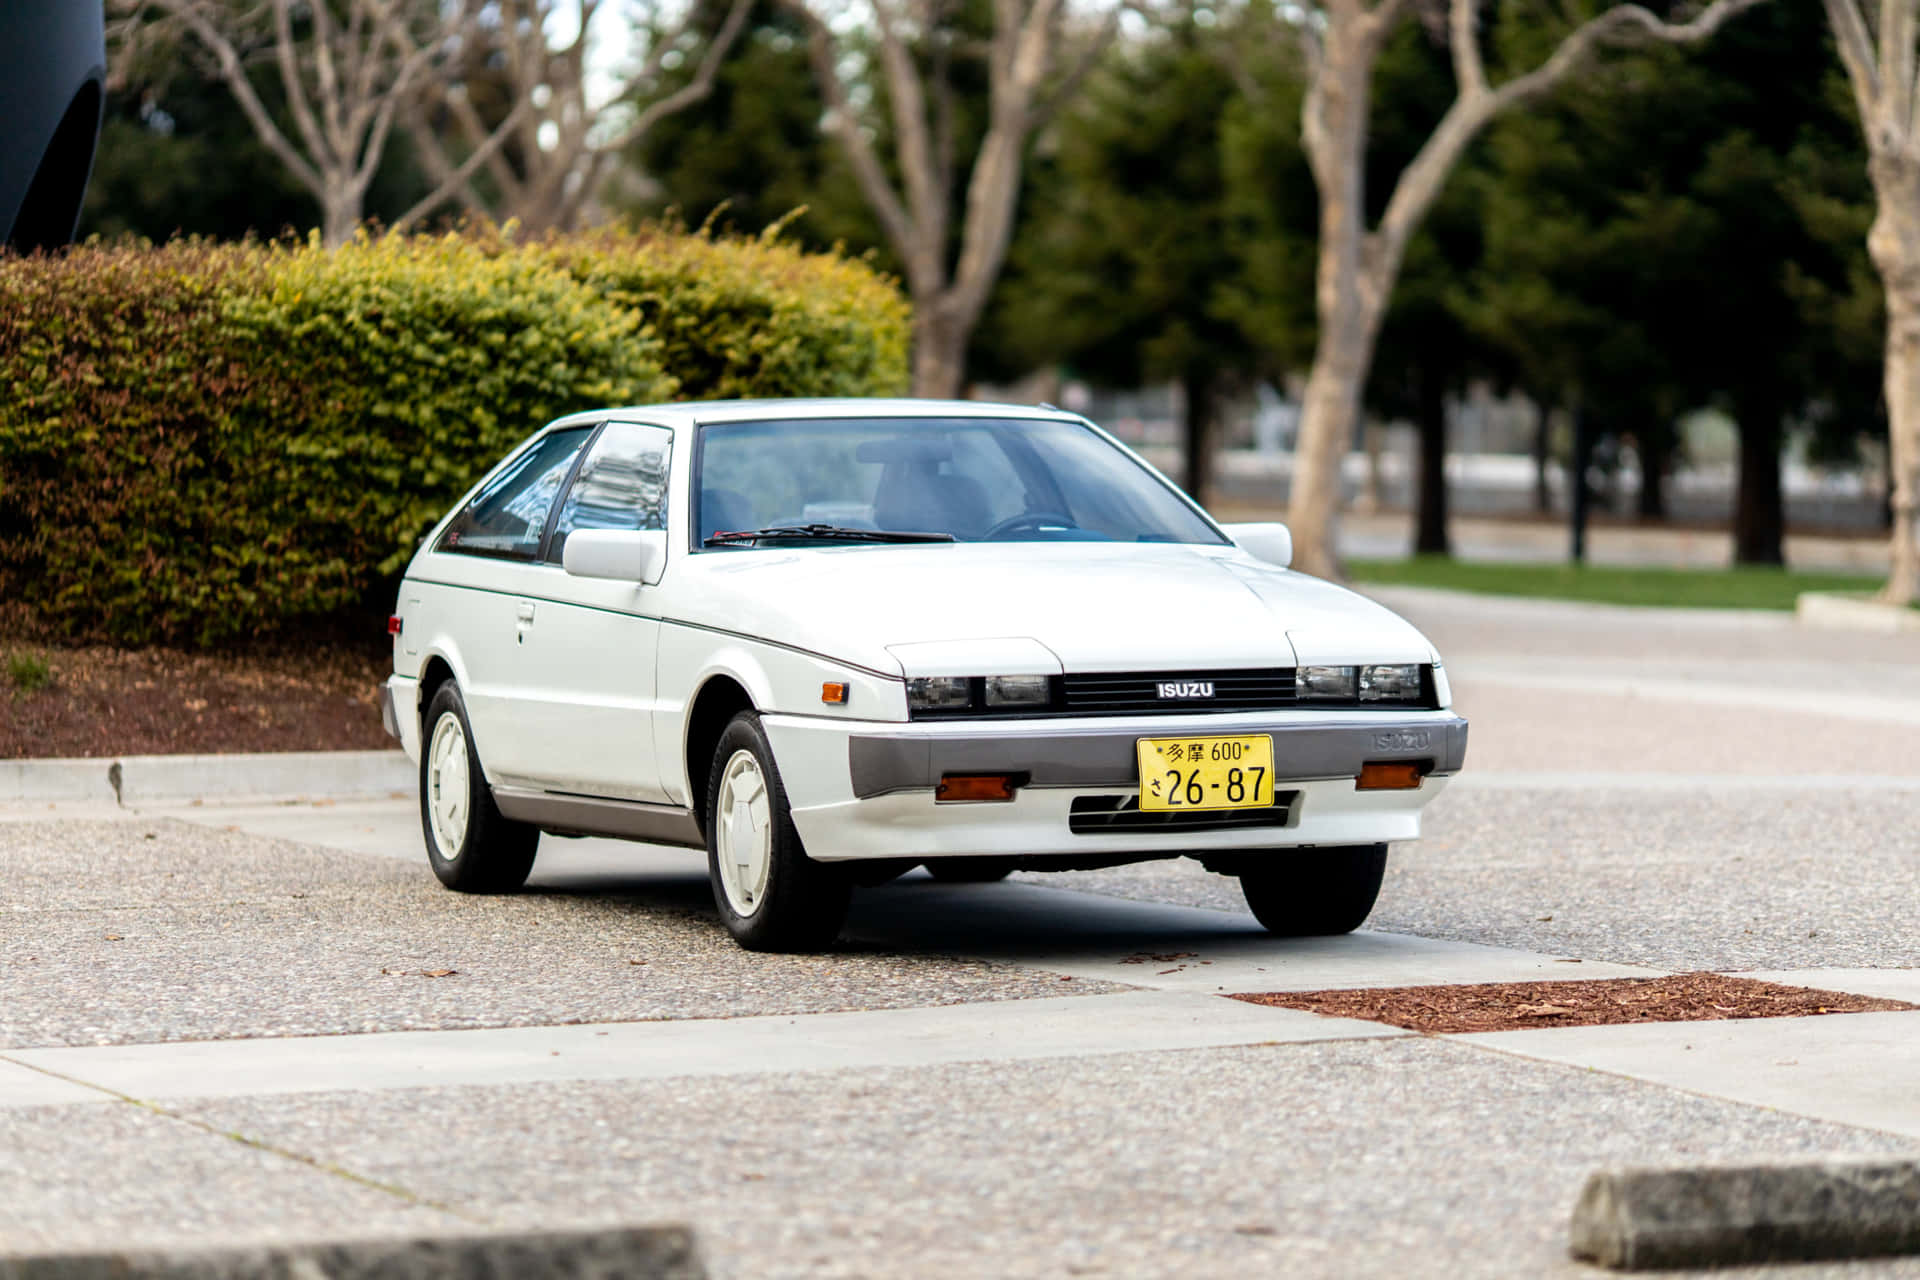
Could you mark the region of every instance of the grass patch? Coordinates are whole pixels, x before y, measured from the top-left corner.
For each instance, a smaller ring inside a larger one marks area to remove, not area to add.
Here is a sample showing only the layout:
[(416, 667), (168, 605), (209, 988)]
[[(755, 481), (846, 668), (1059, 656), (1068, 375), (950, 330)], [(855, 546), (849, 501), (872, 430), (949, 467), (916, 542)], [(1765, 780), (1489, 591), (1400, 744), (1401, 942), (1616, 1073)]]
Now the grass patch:
[(25, 652), (14, 652), (6, 658), (6, 673), (9, 682), (18, 693), (31, 693), (49, 687), (53, 680), (51, 668), (46, 659), (37, 654)]
[(1884, 580), (1853, 575), (1746, 566), (1715, 570), (1461, 561), (1424, 555), (1404, 560), (1351, 560), (1346, 567), (1355, 583), (1419, 586), (1480, 593), (1630, 605), (1734, 609), (1792, 610), (1800, 593), (1811, 591), (1877, 592)]

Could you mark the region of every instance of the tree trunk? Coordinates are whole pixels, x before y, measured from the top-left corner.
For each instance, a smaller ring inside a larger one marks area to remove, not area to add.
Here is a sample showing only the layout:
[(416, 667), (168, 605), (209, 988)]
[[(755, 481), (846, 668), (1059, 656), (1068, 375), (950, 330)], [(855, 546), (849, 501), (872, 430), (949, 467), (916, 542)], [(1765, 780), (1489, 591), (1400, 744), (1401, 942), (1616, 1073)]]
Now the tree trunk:
[(1735, 563), (1751, 565), (1783, 565), (1784, 514), (1780, 458), (1782, 416), (1777, 400), (1763, 391), (1738, 402), (1739, 466), (1733, 526)]
[(1445, 384), (1435, 372), (1427, 371), (1421, 375), (1418, 421), (1420, 454), (1417, 499), (1415, 554), (1451, 556), (1448, 522), (1448, 489), (1445, 465), (1448, 445)]
[(919, 398), (956, 399), (961, 397), (964, 387), (966, 349), (969, 337), (968, 327), (949, 318), (938, 302), (915, 299), (912, 383), (912, 394)]
[(1869, 238), (1869, 250), (1883, 282), (1888, 317), (1885, 359), (1885, 395), (1889, 420), (1889, 468), (1891, 516), (1890, 573), (1882, 598), (1905, 605), (1920, 600), (1920, 531), (1915, 518), (1920, 515), (1920, 204), (1920, 164), (1903, 157), (1875, 157), (1871, 167), (1879, 209)]
[(1316, 576), (1338, 579), (1344, 575), (1334, 545), (1335, 525), (1343, 494), (1342, 463), (1352, 448), (1359, 419), (1361, 390), (1371, 359), (1379, 319), (1377, 310), (1351, 295), (1349, 303), (1322, 317), (1320, 336), (1305, 392), (1288, 509), (1289, 526), (1294, 532), (1294, 567)]
[(327, 248), (337, 248), (349, 242), (361, 223), (363, 203), (359, 193), (340, 190), (336, 185), (324, 193), (322, 200), (322, 243)]
[(1637, 513), (1643, 520), (1664, 521), (1668, 516), (1665, 482), (1673, 451), (1670, 439), (1662, 432), (1658, 439), (1650, 439), (1650, 433), (1643, 433), (1636, 443), (1639, 456), (1641, 476), (1637, 500)]
[(1185, 407), (1184, 437), (1185, 459), (1185, 490), (1194, 500), (1204, 506), (1209, 501), (1212, 473), (1215, 406), (1212, 373), (1189, 370), (1183, 380)]
[(1549, 474), (1552, 406), (1542, 402), (1537, 404), (1537, 415), (1532, 454), (1534, 469), (1534, 511), (1543, 516), (1551, 513), (1552, 507)]

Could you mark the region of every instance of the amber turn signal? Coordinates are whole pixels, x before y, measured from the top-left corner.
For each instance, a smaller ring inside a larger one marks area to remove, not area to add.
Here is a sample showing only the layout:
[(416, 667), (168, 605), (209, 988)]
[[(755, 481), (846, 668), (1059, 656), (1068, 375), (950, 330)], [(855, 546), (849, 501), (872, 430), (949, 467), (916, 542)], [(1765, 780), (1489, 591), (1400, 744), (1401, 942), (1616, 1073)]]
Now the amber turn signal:
[(1422, 765), (1418, 762), (1370, 762), (1364, 764), (1357, 779), (1356, 790), (1390, 790), (1419, 789), (1422, 779)]
[(842, 682), (825, 682), (822, 686), (821, 698), (823, 703), (832, 704), (847, 704), (849, 697), (849, 684)]
[(969, 775), (943, 774), (936, 789), (936, 801), (945, 802), (984, 801), (1011, 801), (1014, 793), (1014, 778), (1010, 775)]

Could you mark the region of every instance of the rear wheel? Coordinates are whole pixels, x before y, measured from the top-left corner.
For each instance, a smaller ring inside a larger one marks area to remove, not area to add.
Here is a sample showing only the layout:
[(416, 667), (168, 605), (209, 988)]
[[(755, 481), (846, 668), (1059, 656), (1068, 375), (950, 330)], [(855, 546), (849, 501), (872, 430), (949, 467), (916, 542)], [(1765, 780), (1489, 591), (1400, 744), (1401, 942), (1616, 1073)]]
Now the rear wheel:
[(924, 865), (934, 880), (945, 883), (987, 883), (1003, 879), (1013, 871), (1012, 863), (992, 857), (958, 857), (928, 860)]
[(826, 948), (837, 938), (849, 905), (852, 882), (843, 871), (809, 859), (793, 826), (786, 796), (758, 716), (751, 711), (738, 714), (723, 732), (716, 747), (709, 777), (707, 823), (710, 880), (719, 914), (734, 939), (746, 949), (758, 951), (811, 951)]
[(1356, 930), (1370, 914), (1382, 883), (1387, 857), (1386, 844), (1310, 849), (1276, 853), (1272, 863), (1244, 871), (1239, 877), (1245, 899), (1256, 918), (1274, 935), (1297, 937), (1338, 935)]
[(497, 808), (482, 769), (458, 687), (450, 681), (440, 686), (429, 705), (422, 748), (419, 786), (423, 832), (431, 867), (441, 883), (454, 890), (473, 893), (503, 893), (518, 890), (532, 871), (540, 832), (536, 828), (505, 818)]

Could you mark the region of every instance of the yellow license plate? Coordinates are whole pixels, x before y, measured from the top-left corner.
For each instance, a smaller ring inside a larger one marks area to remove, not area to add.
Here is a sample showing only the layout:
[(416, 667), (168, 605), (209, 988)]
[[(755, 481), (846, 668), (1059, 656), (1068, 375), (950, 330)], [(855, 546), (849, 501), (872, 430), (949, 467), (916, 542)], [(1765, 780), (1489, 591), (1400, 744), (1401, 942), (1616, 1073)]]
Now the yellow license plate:
[(1139, 738), (1136, 744), (1140, 781), (1140, 806), (1141, 811), (1212, 810), (1271, 807), (1274, 798), (1271, 737), (1264, 735), (1222, 737)]

